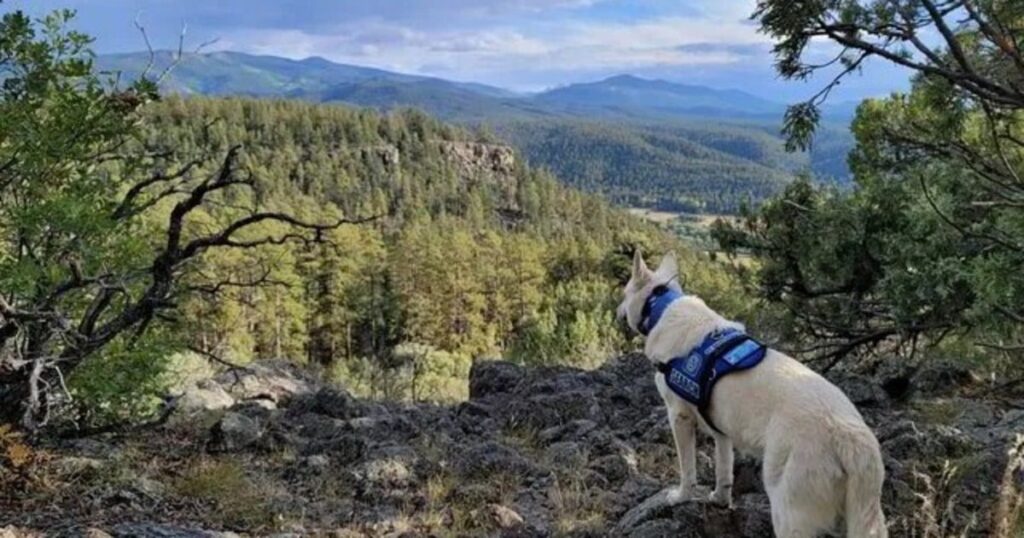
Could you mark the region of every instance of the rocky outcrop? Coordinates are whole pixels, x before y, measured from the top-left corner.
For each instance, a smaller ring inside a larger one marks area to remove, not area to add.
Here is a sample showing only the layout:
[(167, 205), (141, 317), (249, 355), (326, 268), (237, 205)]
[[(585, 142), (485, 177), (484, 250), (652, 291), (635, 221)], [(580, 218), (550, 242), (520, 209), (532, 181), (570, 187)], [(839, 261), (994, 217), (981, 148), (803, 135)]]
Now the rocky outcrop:
[[(290, 420), (270, 419), (266, 428), (308, 454), (324, 454), (334, 462), (354, 466), (354, 477), (377, 496), (402, 498), (427, 479), (432, 465), (449, 466), (460, 483), (486, 483), (496, 476), (514, 476), (521, 491), (501, 505), (542, 536), (556, 531), (560, 508), (551, 501), (551, 490), (566, 481), (576, 481), (601, 515), (602, 527), (617, 535), (660, 536), (681, 532), (691, 536), (767, 536), (771, 517), (755, 461), (737, 463), (736, 506), (728, 510), (699, 500), (673, 506), (666, 503), (664, 490), (674, 480), (675, 466), (670, 431), (645, 358), (631, 355), (611, 362), (595, 371), (560, 368), (529, 369), (506, 362), (478, 362), (471, 368), (469, 401), (455, 407), (372, 405), (353, 398), (343, 391), (327, 388), (297, 397), (279, 415)], [(1013, 433), (1024, 427), (1024, 414), (989, 402), (943, 398), (918, 400), (897, 406), (874, 379), (850, 374), (837, 374), (835, 381), (855, 400), (877, 432), (885, 454), (888, 477), (885, 502), (895, 536), (920, 534), (930, 529), (957, 529), (969, 536), (989, 536), (1019, 511), (1023, 447)], [(251, 446), (259, 446), (260, 436), (231, 412), (214, 429), (245, 430), (237, 435)], [(441, 445), (447, 457), (427, 464), (413, 444), (425, 438)], [(503, 521), (502, 526), (518, 519), (491, 504), (474, 511), (482, 519)], [(713, 472), (706, 442), (700, 459), (703, 484), (711, 483)], [(924, 371), (919, 373), (929, 386), (945, 374)]]
[(514, 218), (520, 210), (517, 195), (518, 181), (515, 175), (516, 158), (514, 150), (510, 146), (460, 141), (441, 141), (440, 150), (445, 160), (452, 166), (462, 181), (471, 188), (487, 186), (496, 190), (500, 204), (499, 209), (502, 215)]
[[(676, 481), (676, 462), (669, 429), (648, 362), (640, 355), (619, 358), (592, 372), (562, 367), (531, 369), (500, 361), (475, 363), (470, 374), (470, 400), (454, 406), (367, 401), (324, 384), (287, 365), (271, 364), (218, 377), (208, 390), (217, 385), (235, 401), (229, 408), (211, 411), (214, 426), (193, 432), (203, 458), (239, 462), (247, 472), (272, 483), (272, 504), (260, 509), (286, 521), (296, 513), (290, 532), (297, 536), (333, 533), (343, 536), (425, 536), (442, 534), (500, 536), (765, 537), (770, 536), (771, 516), (756, 462), (738, 458), (734, 483), (735, 507), (723, 508), (699, 498), (673, 506), (664, 491)], [(887, 476), (883, 498), (892, 536), (1016, 537), (1021, 529), (1024, 464), (1024, 403), (963, 398), (948, 390), (949, 382), (973, 382), (961, 376), (923, 370), (914, 398), (899, 400), (872, 378), (838, 373), (834, 379), (858, 404), (883, 447)], [(160, 507), (193, 505), (151, 477), (92, 502), (118, 504), (117, 521), (103, 528), (92, 515), (80, 524), (101, 527), (112, 535), (209, 536), (220, 526), (193, 518), (190, 525), (167, 526), (154, 524), (166, 516)], [(103, 455), (116, 452), (112, 446), (98, 451), (91, 443), (67, 444), (65, 458), (89, 457), (90, 465), (75, 473), (105, 474)], [(699, 481), (706, 486), (714, 480), (709, 439), (700, 440)], [(22, 527), (35, 520), (31, 512), (10, 511), (0, 523)], [(159, 491), (160, 504), (146, 504), (150, 491)], [(181, 425), (168, 434), (174, 439), (182, 437)], [(175, 462), (186, 456), (168, 455)]]
[(513, 172), (515, 164), (515, 153), (511, 146), (458, 141), (447, 141), (441, 143), (441, 152), (451, 162), (456, 163), (467, 176), (475, 175), (480, 172), (509, 175)]
[(236, 404), (245, 405), (252, 404), (274, 409), (279, 401), (310, 393), (322, 385), (317, 379), (293, 364), (279, 360), (277, 361), (264, 361), (223, 373), (211, 379), (202, 380), (185, 387), (180, 395), (173, 396), (171, 400), (177, 411), (176, 416), (177, 420), (188, 420), (198, 414), (230, 408)]

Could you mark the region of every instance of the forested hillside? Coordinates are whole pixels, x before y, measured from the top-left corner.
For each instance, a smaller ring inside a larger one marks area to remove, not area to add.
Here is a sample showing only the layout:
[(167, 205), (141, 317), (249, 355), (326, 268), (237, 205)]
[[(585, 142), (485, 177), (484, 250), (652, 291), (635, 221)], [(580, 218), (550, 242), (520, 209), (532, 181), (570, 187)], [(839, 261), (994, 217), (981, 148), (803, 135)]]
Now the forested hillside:
[(781, 151), (781, 145), (777, 139), (756, 130), (698, 125), (677, 127), (553, 120), (514, 122), (497, 125), (498, 135), (521, 149), (533, 164), (545, 166), (569, 184), (593, 192), (597, 192), (622, 205), (688, 212), (736, 212), (743, 202), (759, 200), (779, 191), (791, 178), (785, 169), (798, 168), (798, 159)]
[[(410, 111), (387, 115), (337, 106), (239, 99), (170, 99), (148, 111), (145, 122), (151, 145), (175, 149), (181, 160), (202, 152), (222, 153), (235, 143), (243, 146), (242, 164), (255, 180), (258, 203), (311, 220), (330, 218), (338, 213), (351, 218), (376, 217), (371, 222), (330, 231), (324, 244), (292, 244), (205, 258), (195, 277), (262, 283), (255, 289), (222, 289), (217, 295), (201, 293), (187, 303), (185, 320), (191, 348), (240, 361), (281, 356), (322, 364), (354, 384), (390, 391), (392, 396), (449, 397), (461, 394), (472, 357), (503, 354), (529, 363), (599, 364), (626, 343), (611, 317), (627, 254), (636, 245), (655, 251), (673, 245), (660, 231), (597, 198), (559, 185), (550, 175), (528, 167), (510, 148), (479, 141), (470, 133)], [(684, 254), (688, 283), (714, 297), (724, 282), (694, 254)], [(376, 376), (393, 369), (388, 382), (376, 385)]]
[[(849, 110), (826, 110), (827, 128), (809, 152), (786, 154), (778, 129), (785, 105), (734, 90), (724, 90), (625, 76), (567, 86), (532, 95), (517, 94), (497, 88), (334, 63), (317, 57), (300, 61), (230, 52), (185, 55), (176, 66), (171, 52), (157, 52), (151, 71), (158, 73), (173, 66), (161, 86), (167, 93), (295, 98), (315, 102), (343, 103), (387, 111), (411, 106), (448, 121), (494, 130), (518, 149), (536, 166), (543, 166), (570, 185), (611, 196), (616, 203), (692, 211), (735, 212), (744, 201), (757, 202), (776, 192), (797, 173), (808, 172), (824, 181), (845, 183), (849, 175), (845, 156), (853, 142), (848, 130)], [(99, 66), (131, 80), (143, 73), (150, 57), (141, 53), (100, 56)]]

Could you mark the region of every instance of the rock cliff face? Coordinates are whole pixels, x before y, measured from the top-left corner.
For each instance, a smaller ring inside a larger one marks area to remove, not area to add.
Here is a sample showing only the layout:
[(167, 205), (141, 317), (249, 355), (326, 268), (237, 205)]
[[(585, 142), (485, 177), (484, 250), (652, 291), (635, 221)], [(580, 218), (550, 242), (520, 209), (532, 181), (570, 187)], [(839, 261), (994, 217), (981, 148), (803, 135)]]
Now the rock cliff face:
[[(460, 141), (439, 141), (438, 149), (446, 164), (459, 180), (468, 188), (476, 189), (482, 186), (495, 189), (502, 212), (513, 217), (520, 211), (517, 195), (518, 183), (515, 173), (516, 165), (516, 155), (511, 146)], [(373, 161), (389, 174), (397, 174), (401, 168), (402, 156), (399, 148), (391, 145), (362, 147), (358, 151), (358, 156), (366, 162)]]
[(482, 182), (489, 184), (497, 189), (503, 204), (502, 210), (518, 211), (517, 190), (518, 186), (515, 174), (516, 158), (512, 147), (501, 145), (453, 141), (441, 143), (440, 150), (445, 159), (454, 166), (461, 180), (470, 185), (478, 185)]
[[(673, 506), (665, 502), (663, 490), (676, 480), (675, 456), (668, 424), (646, 359), (628, 355), (591, 372), (567, 368), (527, 369), (507, 362), (481, 362), (472, 367), (469, 401), (453, 406), (368, 401), (354, 398), (341, 388), (325, 385), (285, 364), (261, 365), (250, 372), (230, 373), (205, 383), (210, 412), (195, 394), (183, 396), (181, 411), (187, 419), (145, 436), (63, 443), (55, 447), (50, 465), (78, 469), (73, 479), (49, 470), (68, 484), (65, 493), (41, 505), (30, 489), (13, 495), (0, 517), (0, 525), (80, 535), (89, 525), (115, 536), (224, 536), (227, 531), (253, 535), (428, 536), (605, 536), (770, 537), (770, 513), (756, 461), (737, 460), (734, 509), (716, 507), (700, 499)], [(1024, 402), (998, 402), (958, 397), (974, 380), (934, 370), (918, 373), (920, 391), (908, 401), (896, 402), (874, 380), (850, 375), (835, 378), (860, 407), (882, 443), (887, 472), (883, 499), (893, 537), (1017, 537), (1021, 531), (1024, 478)], [(702, 485), (712, 483), (709, 439), (700, 440), (699, 471)], [(115, 472), (129, 480), (89, 479)], [(932, 387), (927, 379), (945, 379)]]

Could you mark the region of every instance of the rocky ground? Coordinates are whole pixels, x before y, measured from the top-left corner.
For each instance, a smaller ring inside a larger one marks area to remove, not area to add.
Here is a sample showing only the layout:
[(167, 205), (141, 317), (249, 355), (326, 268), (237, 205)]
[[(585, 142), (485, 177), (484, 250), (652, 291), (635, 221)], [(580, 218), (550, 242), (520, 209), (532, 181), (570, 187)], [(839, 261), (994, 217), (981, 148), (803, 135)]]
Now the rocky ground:
[[(526, 369), (504, 362), (476, 363), (470, 378), (470, 400), (455, 406), (374, 402), (359, 399), (282, 364), (265, 364), (244, 372), (227, 373), (191, 388), (177, 400), (177, 409), (166, 426), (130, 434), (55, 441), (26, 453), (8, 454), (0, 510), (0, 537), (37, 535), (174, 537), (243, 536), (503, 536), (770, 537), (770, 516), (756, 462), (737, 460), (734, 508), (721, 508), (698, 500), (670, 507), (661, 492), (676, 479), (675, 459), (668, 425), (645, 358), (632, 356), (615, 360), (592, 372), (565, 368)], [(860, 407), (882, 443), (888, 473), (883, 498), (893, 537), (1024, 537), (1024, 400), (986, 399), (987, 387), (964, 370), (939, 366), (878, 381), (849, 374), (834, 378)], [(699, 468), (703, 484), (712, 482), (709, 439), (700, 440)], [(17, 445), (7, 433), (8, 452)]]

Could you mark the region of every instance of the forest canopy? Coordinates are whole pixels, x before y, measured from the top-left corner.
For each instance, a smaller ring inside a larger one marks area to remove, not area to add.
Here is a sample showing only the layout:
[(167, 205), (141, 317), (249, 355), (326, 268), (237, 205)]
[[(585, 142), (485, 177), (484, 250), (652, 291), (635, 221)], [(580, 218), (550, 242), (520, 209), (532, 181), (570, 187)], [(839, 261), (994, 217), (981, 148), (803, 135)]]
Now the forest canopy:
[[(251, 279), (254, 269), (269, 281), (291, 285), (271, 285), (199, 297), (188, 304), (195, 326), (185, 331), (203, 351), (241, 358), (292, 357), (334, 369), (350, 383), (364, 383), (369, 391), (380, 366), (402, 369), (419, 385), (391, 389), (420, 397), (447, 397), (458, 379), (464, 379), (472, 357), (504, 355), (526, 363), (596, 365), (624, 349), (627, 340), (612, 318), (629, 253), (636, 247), (656, 252), (681, 246), (666, 233), (597, 198), (560, 185), (553, 176), (527, 167), (510, 149), (410, 110), (387, 115), (344, 107), (279, 101), (192, 98), (169, 99), (148, 111), (147, 122), (152, 136), (168, 147), (220, 149), (236, 141), (246, 147), (245, 164), (257, 179), (259, 199), (275, 209), (315, 218), (322, 212), (355, 215), (392, 213), (374, 223), (332, 231), (322, 245), (284, 245), (247, 257), (211, 259), (210, 273)], [(716, 299), (729, 282), (703, 255), (681, 251), (688, 284)], [(450, 378), (444, 387), (430, 377)]]

